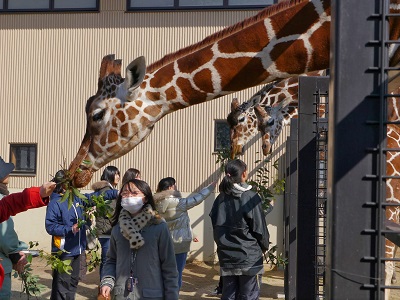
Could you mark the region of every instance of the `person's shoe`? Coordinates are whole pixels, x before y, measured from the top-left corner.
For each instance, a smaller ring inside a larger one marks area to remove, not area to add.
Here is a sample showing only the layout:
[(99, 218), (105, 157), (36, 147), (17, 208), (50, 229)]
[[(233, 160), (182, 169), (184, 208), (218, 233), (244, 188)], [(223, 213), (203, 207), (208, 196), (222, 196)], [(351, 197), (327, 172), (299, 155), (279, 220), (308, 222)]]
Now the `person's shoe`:
[(222, 290), (218, 285), (211, 294), (214, 295), (221, 295), (222, 294)]

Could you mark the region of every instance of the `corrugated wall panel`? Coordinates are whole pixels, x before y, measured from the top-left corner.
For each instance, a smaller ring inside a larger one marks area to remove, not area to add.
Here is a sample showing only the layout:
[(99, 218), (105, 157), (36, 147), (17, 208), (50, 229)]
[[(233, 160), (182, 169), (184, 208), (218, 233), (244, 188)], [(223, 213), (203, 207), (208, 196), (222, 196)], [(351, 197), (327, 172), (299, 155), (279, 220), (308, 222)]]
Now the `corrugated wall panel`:
[[(38, 175), (34, 177), (13, 177), (10, 186), (17, 189), (38, 184), (50, 178), (59, 168), (65, 156), (68, 165), (80, 145), (86, 125), (84, 109), (87, 98), (97, 90), (97, 77), (101, 59), (106, 54), (115, 53), (126, 65), (139, 55), (145, 55), (147, 62), (152, 63), (164, 55), (199, 41), (207, 36), (256, 13), (256, 11), (232, 11), (124, 13), (125, 1), (115, 1), (101, 1), (102, 13), (0, 15), (0, 39), (5, 42), (0, 44), (0, 62), (6, 71), (1, 74), (2, 87), (0, 93), (3, 110), (0, 122), (3, 142), (0, 146), (0, 155), (8, 160), (10, 143), (38, 143)], [(230, 109), (230, 101), (235, 96), (243, 101), (249, 98), (258, 88), (254, 88), (180, 111), (167, 116), (158, 123), (149, 138), (125, 156), (113, 162), (122, 172), (131, 166), (142, 170), (144, 178), (155, 188), (159, 179), (165, 176), (177, 177), (181, 191), (193, 191), (218, 178), (219, 174), (218, 167), (215, 163), (216, 156), (213, 152), (214, 144), (214, 119), (225, 119)], [(252, 169), (255, 160), (260, 158), (261, 144), (257, 141), (243, 158)], [(92, 180), (97, 181), (101, 174), (97, 172)]]

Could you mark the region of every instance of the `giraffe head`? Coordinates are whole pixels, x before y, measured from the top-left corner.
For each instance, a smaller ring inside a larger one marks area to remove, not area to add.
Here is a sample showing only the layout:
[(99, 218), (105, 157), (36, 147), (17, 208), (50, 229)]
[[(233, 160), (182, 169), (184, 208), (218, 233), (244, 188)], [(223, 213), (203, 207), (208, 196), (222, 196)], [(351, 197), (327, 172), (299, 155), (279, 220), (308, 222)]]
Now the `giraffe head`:
[[(148, 119), (146, 113), (143, 108), (143, 103), (136, 99), (140, 96), (141, 90), (139, 87), (142, 83), (146, 72), (145, 59), (141, 56), (129, 64), (126, 69), (126, 78), (121, 78), (121, 60), (115, 60), (114, 55), (108, 55), (103, 58), (100, 69), (98, 83), (98, 92), (87, 100), (86, 107), (87, 122), (86, 131), (79, 150), (75, 158), (70, 165), (69, 171), (72, 176), (74, 186), (79, 187), (85, 186), (91, 179), (94, 172), (107, 163), (131, 150), (134, 146), (146, 137), (151, 131), (153, 127), (148, 125)], [(138, 122), (130, 122), (135, 118)]]
[(257, 134), (257, 118), (254, 112), (254, 107), (260, 103), (260, 102), (274, 86), (275, 82), (272, 82), (264, 87), (258, 92), (252, 96), (249, 100), (240, 105), (238, 99), (234, 98), (231, 103), (231, 111), (227, 117), (227, 121), (230, 128), (230, 145), (231, 143), (230, 155), (232, 159), (238, 155), (242, 155), (244, 151), (244, 146), (251, 138)]
[[(287, 120), (290, 113), (289, 109), (289, 105), (293, 100), (292, 98), (288, 98), (283, 101), (279, 103), (272, 106), (265, 106), (257, 105), (254, 107), (254, 111), (257, 117), (258, 129), (260, 131), (262, 140), (262, 151), (264, 156), (270, 154), (273, 145), (283, 128), (285, 120)], [(297, 115), (297, 107), (295, 110)]]

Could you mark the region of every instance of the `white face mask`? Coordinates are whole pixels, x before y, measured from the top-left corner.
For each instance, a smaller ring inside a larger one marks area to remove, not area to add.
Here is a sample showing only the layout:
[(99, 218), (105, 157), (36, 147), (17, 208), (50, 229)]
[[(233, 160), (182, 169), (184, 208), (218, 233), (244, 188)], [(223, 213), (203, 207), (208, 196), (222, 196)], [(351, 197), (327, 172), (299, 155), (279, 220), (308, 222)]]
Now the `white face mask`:
[(144, 204), (142, 199), (144, 199), (141, 197), (127, 197), (121, 199), (121, 204), (122, 208), (123, 208), (132, 214), (134, 214), (138, 212), (142, 208)]

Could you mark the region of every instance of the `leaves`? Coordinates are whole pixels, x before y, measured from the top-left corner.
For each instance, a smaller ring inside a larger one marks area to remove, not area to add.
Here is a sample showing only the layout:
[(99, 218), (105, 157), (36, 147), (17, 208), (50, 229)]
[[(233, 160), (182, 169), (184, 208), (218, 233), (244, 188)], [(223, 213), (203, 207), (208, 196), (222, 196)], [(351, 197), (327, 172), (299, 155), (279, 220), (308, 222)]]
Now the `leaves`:
[[(110, 205), (112, 200), (104, 200), (104, 194), (99, 195), (94, 195), (90, 197), (91, 202), (90, 206), (84, 208), (84, 215), (87, 220), (91, 220), (100, 217), (104, 218), (106, 217), (111, 218), (113, 210)], [(101, 247), (98, 241), (93, 249), (87, 250), (87, 257), (90, 259), (87, 263), (87, 267), (89, 272), (93, 271), (96, 268), (100, 265), (101, 259)], [(89, 227), (89, 232), (86, 233), (90, 234), (97, 238), (99, 237), (97, 233), (96, 228)]]
[(75, 196), (87, 202), (87, 198), (82, 194), (81, 194), (79, 190), (73, 186), (73, 182), (72, 181), (73, 177), (69, 170), (64, 167), (61, 166), (65, 175), (66, 176), (57, 178), (57, 185), (61, 185), (65, 191), (60, 200), (58, 201), (61, 203), (68, 200), (68, 208), (69, 210), (72, 206), (74, 202), (74, 198)]
[(279, 255), (275, 255), (275, 254), (277, 251), (277, 245), (274, 245), (274, 246), (270, 248), (266, 254), (266, 256), (265, 258), (267, 263), (272, 263), (270, 264), (275, 265), (278, 267), (285, 267), (288, 263), (288, 259), (283, 257), (283, 255), (281, 252)]
[(89, 261), (87, 263), (87, 267), (89, 272), (93, 271), (96, 268), (100, 265), (101, 261), (101, 247), (99, 242), (97, 242), (95, 248), (90, 250), (87, 250), (87, 256), (89, 259)]
[[(29, 300), (31, 296), (39, 297), (46, 288), (47, 287), (39, 282), (40, 278), (39, 276), (32, 273), (33, 270), (31, 265), (33, 256), (31, 254), (27, 254), (26, 256), (28, 263), (24, 267), (24, 271), (19, 275), (16, 271), (13, 275), (14, 279), (18, 277), (22, 280), (21, 287), (21, 293), (25, 293), (28, 297)], [(57, 269), (61, 271), (69, 271), (73, 269), (70, 265), (69, 267), (70, 261), (62, 263), (66, 265), (61, 268), (59, 267), (60, 259), (54, 255), (46, 253), (42, 250), (39, 250), (39, 257), (46, 259), (48, 265), (51, 265), (52, 269)], [(29, 249), (31, 249), (38, 246), (39, 244), (36, 240), (35, 242), (29, 241)]]

